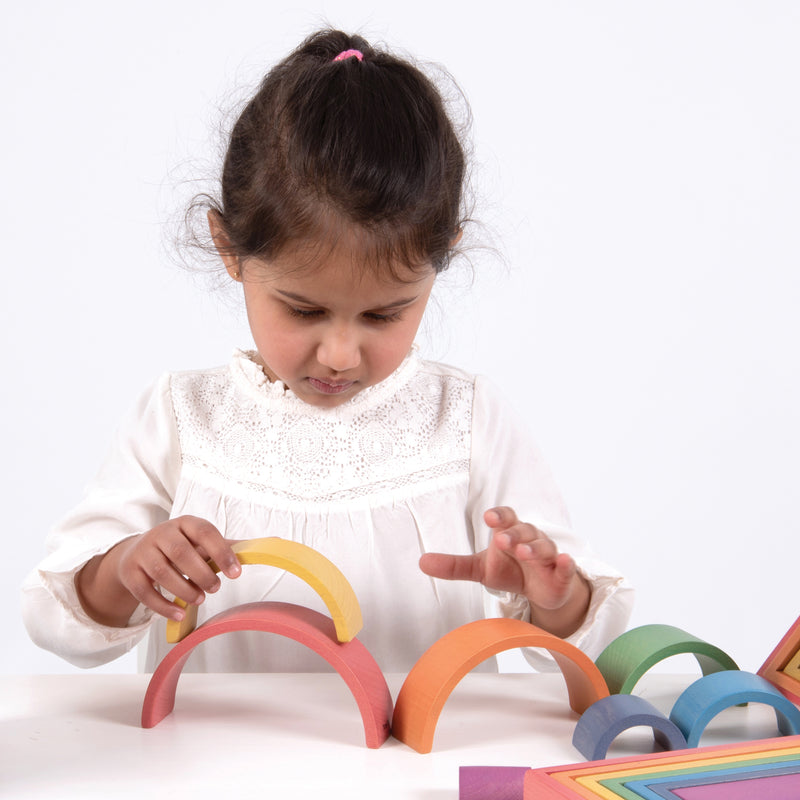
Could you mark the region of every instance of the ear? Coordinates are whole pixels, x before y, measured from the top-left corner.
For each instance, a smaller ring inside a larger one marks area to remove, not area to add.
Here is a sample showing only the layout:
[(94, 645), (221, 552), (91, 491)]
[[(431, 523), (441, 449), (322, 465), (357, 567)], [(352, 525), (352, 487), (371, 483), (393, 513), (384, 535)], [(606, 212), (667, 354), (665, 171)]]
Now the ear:
[(233, 250), (224, 227), (223, 222), (218, 212), (212, 209), (208, 212), (207, 216), (211, 237), (228, 273), (233, 280), (240, 282), (242, 281), (240, 260)]
[(458, 245), (462, 238), (463, 234), (463, 229), (460, 227), (456, 233), (450, 241), (450, 248), (454, 248)]

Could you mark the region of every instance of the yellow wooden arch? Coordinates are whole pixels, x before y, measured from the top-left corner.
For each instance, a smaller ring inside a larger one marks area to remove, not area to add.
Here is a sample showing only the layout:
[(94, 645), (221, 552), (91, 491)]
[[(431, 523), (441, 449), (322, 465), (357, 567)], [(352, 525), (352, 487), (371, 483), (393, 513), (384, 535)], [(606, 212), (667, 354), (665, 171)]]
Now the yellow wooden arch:
[[(273, 566), (288, 571), (302, 579), (317, 592), (327, 607), (333, 620), (338, 641), (343, 642), (351, 641), (362, 628), (363, 622), (359, 604), (352, 587), (342, 572), (328, 559), (316, 550), (304, 544), (277, 537), (268, 537), (239, 541), (231, 547), (242, 565), (259, 564)], [(196, 628), (197, 620), (197, 607), (176, 598), (175, 602), (187, 610), (183, 621), (168, 620), (166, 628), (167, 643), (178, 643)], [(215, 572), (221, 571), (213, 560), (208, 562)]]

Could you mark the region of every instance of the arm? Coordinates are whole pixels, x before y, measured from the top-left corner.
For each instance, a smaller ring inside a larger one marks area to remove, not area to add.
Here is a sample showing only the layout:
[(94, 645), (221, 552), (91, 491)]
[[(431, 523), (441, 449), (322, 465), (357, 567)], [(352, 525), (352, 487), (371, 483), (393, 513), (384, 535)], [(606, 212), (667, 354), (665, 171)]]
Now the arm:
[[(129, 650), (145, 635), (152, 621), (153, 611), (145, 605), (137, 606), (130, 616), (130, 604), (120, 612), (128, 616), (124, 627), (102, 624), (96, 617), (103, 618), (103, 612), (94, 605), (104, 606), (93, 596), (91, 586), (84, 598), (86, 611), (76, 584), (76, 575), (85, 567), (80, 583), (97, 569), (99, 579), (103, 581), (106, 570), (123, 551), (122, 544), (168, 521), (181, 469), (181, 452), (178, 432), (172, 406), (170, 377), (166, 375), (141, 396), (118, 430), (107, 457), (79, 504), (53, 528), (46, 540), (47, 555), (25, 579), (22, 595), (22, 616), (33, 643), (81, 667), (92, 667), (113, 660)], [(102, 557), (113, 552), (107, 563)]]
[[(485, 615), (523, 618), (573, 643), (595, 658), (609, 642), (626, 630), (634, 592), (618, 572), (596, 558), (586, 543), (572, 533), (568, 512), (548, 467), (526, 427), (494, 389), (480, 378), (476, 379), (472, 419), (472, 438), (467, 515), (472, 524), (474, 555), (460, 557), (457, 564), (449, 555), (429, 553), (420, 561), (424, 571), (434, 576), (480, 580), (486, 587)], [(550, 658), (536, 650), (524, 651), (527, 659), (538, 669), (553, 669)]]

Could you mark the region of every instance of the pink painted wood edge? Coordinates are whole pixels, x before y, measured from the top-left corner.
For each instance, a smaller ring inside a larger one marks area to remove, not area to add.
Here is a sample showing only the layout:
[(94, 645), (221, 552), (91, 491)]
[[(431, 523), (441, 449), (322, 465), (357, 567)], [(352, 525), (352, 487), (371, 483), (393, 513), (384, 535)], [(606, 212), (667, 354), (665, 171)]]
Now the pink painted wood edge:
[(392, 724), (393, 736), (421, 753), (430, 752), (439, 715), (450, 693), (460, 680), (474, 667), (491, 656), (510, 649), (522, 647), (536, 647), (548, 649), (565, 677), (571, 708), (580, 714), (598, 700), (609, 695), (605, 680), (593, 661), (575, 646), (531, 624), (515, 619), (497, 618), (479, 620), (459, 627), (439, 639), (422, 655), (407, 676), (397, 697)]
[(304, 607), (280, 602), (257, 602), (238, 606), (224, 611), (208, 620), (171, 649), (153, 673), (144, 698), (141, 721), (142, 727), (151, 728), (173, 711), (177, 685), (181, 672), (193, 649), (206, 640), (233, 631), (260, 631), (278, 634), (294, 640), (314, 650), (333, 666), (344, 680), (356, 700), (364, 724), (366, 745), (370, 748), (379, 748), (389, 736), (392, 711), (392, 699), (384, 676), (371, 654), (357, 638), (345, 643), (337, 642), (335, 626), (328, 616)]
[(783, 672), (783, 669), (800, 647), (800, 616), (790, 627), (756, 673), (774, 684), (793, 704), (800, 705), (800, 681), (796, 678)]

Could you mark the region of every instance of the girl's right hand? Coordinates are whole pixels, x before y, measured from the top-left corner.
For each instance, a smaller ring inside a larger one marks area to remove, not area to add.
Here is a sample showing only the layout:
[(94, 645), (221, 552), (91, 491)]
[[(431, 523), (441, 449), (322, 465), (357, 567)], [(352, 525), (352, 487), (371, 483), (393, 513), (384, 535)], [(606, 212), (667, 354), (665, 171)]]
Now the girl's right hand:
[(228, 578), (237, 578), (241, 573), (241, 566), (230, 545), (214, 525), (198, 517), (182, 516), (163, 523), (145, 533), (125, 539), (103, 555), (91, 559), (77, 574), (75, 584), (81, 604), (88, 615), (101, 624), (125, 628), (130, 617), (140, 603), (167, 618), (179, 621), (186, 615), (183, 609), (163, 596), (158, 586), (193, 606), (202, 603), (206, 594), (216, 592), (221, 586), (219, 578), (207, 561), (212, 558)]
[(237, 578), (241, 573), (241, 566), (230, 546), (215, 526), (203, 519), (192, 516), (182, 516), (160, 524), (146, 533), (122, 542), (117, 567), (118, 580), (138, 602), (168, 618), (179, 620), (184, 617), (184, 611), (165, 598), (158, 590), (158, 585), (188, 604), (199, 605), (205, 598), (206, 593), (215, 593), (222, 586), (219, 577), (207, 562), (211, 558), (228, 578)]

